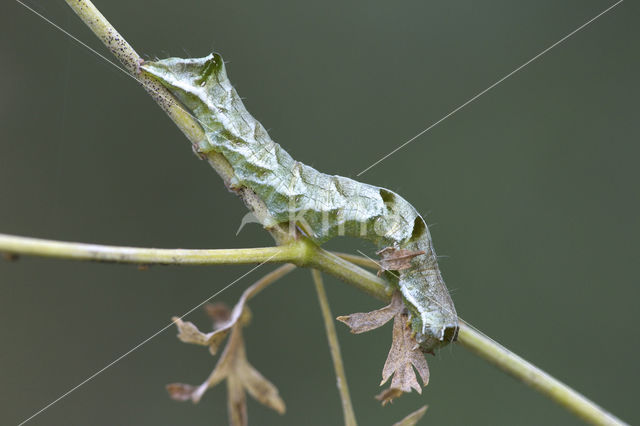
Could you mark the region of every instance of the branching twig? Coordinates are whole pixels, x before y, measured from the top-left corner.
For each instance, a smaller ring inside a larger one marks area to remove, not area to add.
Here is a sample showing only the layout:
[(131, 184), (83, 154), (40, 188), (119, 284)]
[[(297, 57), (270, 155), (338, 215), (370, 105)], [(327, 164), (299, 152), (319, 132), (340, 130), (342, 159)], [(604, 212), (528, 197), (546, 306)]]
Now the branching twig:
[(327, 335), (328, 342), (332, 358), (337, 381), (337, 386), (340, 394), (343, 410), (345, 422), (345, 426), (357, 426), (357, 424), (351, 400), (339, 344), (335, 327), (333, 314), (332, 315), (322, 279), (321, 273), (314, 269), (312, 273)]
[[(625, 424), (586, 398), (475, 330), (462, 322), (458, 340), (463, 345), (581, 417), (594, 424)], [(124, 65), (152, 96), (193, 144), (196, 145), (205, 138), (204, 132), (195, 118), (182, 108), (174, 97), (159, 84), (137, 70), (142, 60), (128, 43), (102, 15), (89, 0), (65, 0), (69, 5)], [(302, 238), (298, 243), (298, 264), (317, 268), (340, 278), (367, 293), (382, 300), (390, 300), (391, 290), (384, 280), (366, 271), (352, 263), (324, 250)], [(249, 188), (241, 187), (238, 191), (244, 202), (280, 244), (292, 242), (292, 238), (286, 227), (274, 223), (264, 203)], [(223, 156), (212, 151), (204, 155), (228, 186), (234, 176), (232, 168)]]
[[(338, 255), (326, 251), (304, 239), (290, 245), (267, 248), (218, 250), (177, 250), (179, 252), (192, 254), (171, 262), (166, 261), (176, 255), (176, 250), (151, 249), (105, 246), (77, 243), (72, 243), (13, 236), (0, 234), (0, 251), (11, 253), (81, 260), (99, 260), (151, 264), (150, 252), (158, 251), (173, 254), (160, 260), (156, 257), (157, 263), (190, 264), (202, 264), (251, 263), (264, 261), (265, 257), (259, 258), (258, 253), (264, 250), (285, 250), (275, 257), (273, 262), (293, 262), (297, 260), (301, 266), (311, 265), (344, 280), (355, 287), (383, 301), (388, 301), (391, 297), (390, 289), (383, 279), (341, 258), (346, 257), (366, 265), (358, 256)], [(589, 422), (595, 424), (625, 425), (625, 423), (569, 387), (471, 327), (461, 320), (458, 342), (509, 374), (545, 395)], [(129, 255), (133, 255), (132, 251), (139, 250), (137, 256), (124, 260)], [(246, 253), (244, 259), (233, 257), (242, 252)], [(281, 272), (288, 272), (290, 267), (283, 267)]]

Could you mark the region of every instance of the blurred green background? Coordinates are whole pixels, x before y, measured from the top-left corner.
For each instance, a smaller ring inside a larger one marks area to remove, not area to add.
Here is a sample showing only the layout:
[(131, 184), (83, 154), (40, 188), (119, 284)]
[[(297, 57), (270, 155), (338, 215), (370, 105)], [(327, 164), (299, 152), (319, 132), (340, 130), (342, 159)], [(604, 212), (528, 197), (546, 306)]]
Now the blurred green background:
[[(640, 236), (638, 81), (639, 6), (627, 1), (362, 176), (361, 180), (399, 192), (428, 218), (444, 275), (462, 318), (631, 423), (640, 421), (637, 405), (637, 362), (638, 240)], [(379, 158), (609, 6), (605, 1), (300, 2), (296, 1), (111, 1), (95, 3), (137, 50), (146, 57), (203, 56), (215, 49), (226, 57), (230, 77), (252, 113), (294, 157), (322, 171), (352, 177)], [(216, 248), (270, 245), (270, 237), (255, 224), (234, 235), (246, 209), (204, 162), (197, 161), (184, 137), (133, 81), (13, 1), (0, 5), (1, 54), (0, 232), (55, 239), (135, 246)], [(245, 267), (156, 267), (140, 272), (135, 267), (24, 258), (15, 263), (0, 262), (0, 423), (15, 425), (167, 324), (171, 316), (183, 313), (251, 268)], [(364, 425), (389, 425), (425, 403), (431, 406), (422, 424), (493, 425), (581, 424), (560, 408), (456, 345), (429, 358), (432, 380), (421, 396), (413, 393), (382, 409), (374, 398), (390, 342), (391, 326), (358, 337), (337, 325), (358, 420)], [(342, 414), (318, 306), (308, 271), (297, 271), (250, 303), (255, 318), (246, 332), (249, 360), (279, 388), (288, 410), (283, 418), (250, 399), (249, 414), (252, 425), (340, 425)], [(170, 401), (163, 386), (171, 382), (201, 383), (217, 361), (203, 348), (179, 343), (172, 327), (31, 421), (32, 425), (223, 425), (227, 423), (224, 385), (209, 391), (199, 405)], [(30, 5), (100, 51), (107, 52), (62, 1), (31, 1)], [(375, 308), (381, 304), (333, 278), (325, 278), (335, 316)], [(264, 267), (216, 298), (232, 305), (246, 286), (273, 267)], [(373, 248), (357, 240), (333, 240), (329, 247), (347, 251)], [(187, 318), (206, 329), (208, 321), (200, 310)]]

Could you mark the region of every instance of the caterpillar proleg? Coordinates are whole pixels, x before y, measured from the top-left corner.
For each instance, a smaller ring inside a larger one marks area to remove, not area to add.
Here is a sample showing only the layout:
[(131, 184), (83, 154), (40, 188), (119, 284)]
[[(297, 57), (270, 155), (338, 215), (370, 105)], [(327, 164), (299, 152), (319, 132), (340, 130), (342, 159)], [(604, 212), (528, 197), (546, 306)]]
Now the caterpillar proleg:
[(279, 145), (272, 141), (264, 127), (249, 114), (229, 80), (221, 56), (215, 53), (203, 58), (171, 58), (143, 64), (141, 68), (165, 85), (202, 124), (207, 138), (197, 147), (200, 152), (216, 151), (223, 155), (233, 168), (238, 181), (231, 184), (249, 187), (261, 198), (276, 221), (296, 224), (315, 241), (320, 244), (336, 236), (351, 236), (370, 240), (380, 248), (388, 248), (421, 254), (408, 258), (406, 266), (396, 271), (398, 285), (411, 316), (411, 325), (421, 349), (428, 352), (455, 340), (458, 329), (458, 318), (452, 301), (442, 278), (428, 228), (425, 222), (413, 206), (394, 192), (344, 177), (324, 174), (295, 160)]

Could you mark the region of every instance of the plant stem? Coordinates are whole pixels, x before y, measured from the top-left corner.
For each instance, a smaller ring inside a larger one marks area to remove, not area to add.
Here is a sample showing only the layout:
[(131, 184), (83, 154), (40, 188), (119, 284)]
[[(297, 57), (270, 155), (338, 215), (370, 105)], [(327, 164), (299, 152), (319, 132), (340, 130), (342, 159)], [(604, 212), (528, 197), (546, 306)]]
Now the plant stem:
[(180, 249), (164, 249), (111, 246), (49, 240), (0, 234), (0, 251), (13, 255), (31, 255), (76, 260), (86, 260), (106, 262), (144, 264), (144, 265), (161, 264), (198, 265), (240, 264), (268, 262), (273, 263), (300, 263), (304, 250), (300, 243), (295, 243), (274, 247), (239, 249), (198, 250)]
[(345, 253), (339, 252), (334, 252), (332, 253), (343, 259), (359, 266), (379, 270), (381, 266), (373, 260), (367, 258), (362, 256)]
[[(596, 424), (624, 424), (585, 397), (570, 389), (542, 371), (508, 351), (499, 344), (463, 324), (458, 339), (460, 343), (504, 370), (587, 420)], [(140, 57), (126, 41), (104, 17), (89, 0), (66, 0), (67, 3), (103, 42), (152, 96), (194, 145), (205, 138), (204, 131), (195, 118), (181, 107), (177, 100), (163, 87), (145, 74), (137, 72), (141, 61)], [(389, 300), (391, 296), (391, 288), (380, 278), (347, 261), (321, 249), (305, 243), (300, 253), (301, 259), (300, 264), (312, 266), (332, 274), (350, 283), (371, 295), (382, 300)], [(263, 202), (250, 189), (242, 187), (237, 191), (248, 207), (271, 233), (279, 244), (290, 242), (292, 238), (287, 229), (276, 225)], [(208, 161), (220, 175), (228, 186), (234, 175), (232, 168), (223, 156), (212, 151), (205, 155)], [(565, 387), (564, 392), (559, 393), (559, 384)]]
[(337, 382), (337, 386), (340, 394), (345, 422), (345, 426), (357, 426), (355, 415), (352, 404), (340, 349), (334, 322), (334, 318), (331, 312), (321, 274), (318, 270), (313, 269), (312, 274), (322, 314), (334, 367)]
[[(600, 425), (625, 425), (625, 423), (584, 396), (537, 367), (505, 348), (495, 341), (476, 330), (460, 319), (460, 329), (457, 342), (510, 375), (536, 390), (591, 424)], [(309, 263), (320, 265), (323, 271), (343, 279), (359, 289), (372, 295), (385, 302), (390, 300), (391, 296), (384, 280), (380, 283), (377, 277), (369, 272), (350, 264), (344, 260), (319, 248), (319, 261), (312, 257)]]
[(463, 321), (461, 321), (458, 337), (458, 342), (465, 347), (509, 374), (545, 395), (587, 422), (597, 425), (621, 425), (625, 423), (568, 386), (532, 364), (510, 351), (492, 339), (479, 332)]
[[(158, 82), (139, 69), (142, 59), (132, 47), (89, 0), (65, 0), (70, 7), (104, 44), (123, 65), (133, 78), (137, 80), (185, 135), (195, 148), (206, 137), (205, 132), (196, 118), (182, 107), (179, 101), (165, 88)], [(282, 244), (291, 240), (291, 233), (276, 224), (263, 201), (259, 199), (253, 191), (245, 187), (234, 189), (260, 222), (266, 227), (278, 243)], [(226, 186), (230, 188), (230, 182), (234, 179), (235, 174), (231, 166), (224, 156), (214, 151), (199, 154), (201, 158), (205, 158), (222, 178)]]
[(292, 271), (297, 267), (292, 264), (286, 264), (279, 267), (265, 275), (253, 284), (244, 292), (242, 297), (245, 297), (247, 302), (252, 299), (269, 285), (277, 281)]
[[(122, 263), (153, 264), (204, 265), (258, 263), (267, 260), (272, 263), (289, 262), (302, 266), (312, 265), (339, 278), (382, 301), (390, 301), (390, 289), (384, 280), (340, 258), (345, 257), (369, 266), (370, 260), (358, 256), (329, 253), (305, 240), (300, 240), (291, 244), (275, 247), (243, 249), (196, 250), (135, 248), (56, 241), (0, 234), (0, 251), (11, 254), (29, 255), (76, 260), (89, 260)], [(458, 343), (495, 365), (507, 373), (555, 401), (585, 420), (594, 424), (623, 425), (626, 424), (582, 395), (471, 327), (461, 320)], [(292, 270), (294, 265), (285, 265), (269, 275), (269, 283)]]
[(307, 265), (335, 276), (352, 285), (362, 291), (382, 301), (390, 301), (394, 289), (383, 279), (341, 258), (337, 255), (324, 250), (316, 245), (310, 247), (310, 253), (307, 261)]

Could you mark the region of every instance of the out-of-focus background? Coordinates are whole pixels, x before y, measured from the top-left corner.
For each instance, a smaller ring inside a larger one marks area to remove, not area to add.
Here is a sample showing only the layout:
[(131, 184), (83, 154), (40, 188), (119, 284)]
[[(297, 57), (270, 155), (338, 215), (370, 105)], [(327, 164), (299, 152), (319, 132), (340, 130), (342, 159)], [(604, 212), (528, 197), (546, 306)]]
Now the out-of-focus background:
[[(637, 405), (637, 361), (638, 241), (640, 237), (638, 82), (639, 5), (625, 2), (360, 177), (363, 181), (398, 191), (427, 217), (446, 281), (462, 318), (631, 423), (640, 421)], [(295, 158), (327, 173), (351, 177), (612, 4), (606, 1), (524, 2), (495, 1), (409, 2), (116, 1), (96, 1), (96, 5), (145, 57), (204, 56), (214, 49), (227, 59), (229, 76), (251, 111)], [(119, 245), (196, 248), (248, 247), (272, 244), (269, 236), (255, 224), (234, 235), (246, 209), (205, 163), (197, 160), (183, 136), (135, 82), (15, 2), (6, 0), (0, 7), (2, 70), (0, 82), (0, 233)], [(250, 269), (246, 267), (154, 267), (144, 272), (128, 266), (24, 258), (15, 263), (0, 261), (0, 424), (17, 424), (167, 324), (172, 316), (183, 313)], [(421, 395), (411, 394), (382, 409), (374, 399), (390, 342), (391, 326), (358, 337), (337, 325), (357, 417), (363, 425), (389, 425), (425, 403), (430, 405), (424, 425), (580, 424), (559, 407), (454, 344), (429, 359), (432, 380)], [(283, 418), (250, 399), (249, 414), (252, 425), (340, 425), (342, 416), (324, 331), (309, 272), (301, 269), (267, 290), (251, 303), (254, 321), (246, 331), (249, 360), (279, 388), (288, 408)], [(226, 425), (225, 386), (209, 391), (198, 406), (169, 400), (163, 385), (172, 382), (201, 383), (217, 361), (203, 348), (179, 343), (173, 326), (29, 422), (34, 425), (111, 424), (160, 425)], [(29, 1), (31, 6), (101, 52), (108, 53), (62, 1)], [(377, 308), (380, 303), (328, 276), (326, 285), (335, 316)], [(215, 299), (233, 304), (246, 286), (274, 267), (265, 265)], [(374, 248), (357, 240), (335, 240), (328, 247), (352, 252)], [(206, 329), (208, 321), (200, 310), (186, 318)]]

